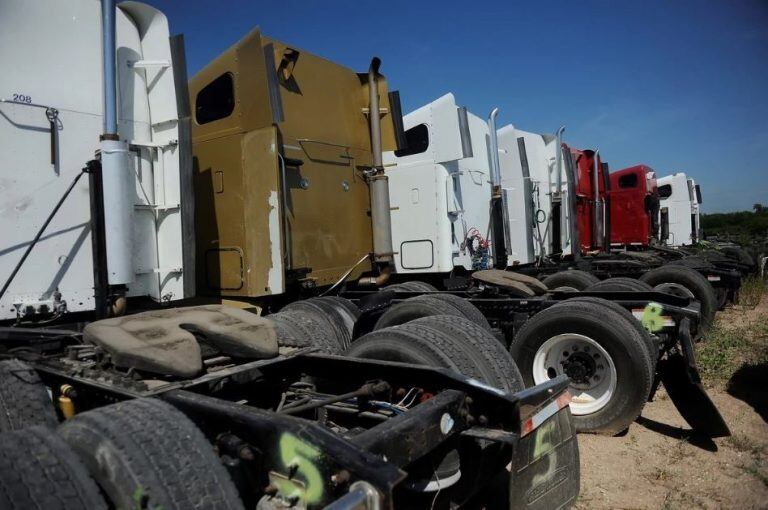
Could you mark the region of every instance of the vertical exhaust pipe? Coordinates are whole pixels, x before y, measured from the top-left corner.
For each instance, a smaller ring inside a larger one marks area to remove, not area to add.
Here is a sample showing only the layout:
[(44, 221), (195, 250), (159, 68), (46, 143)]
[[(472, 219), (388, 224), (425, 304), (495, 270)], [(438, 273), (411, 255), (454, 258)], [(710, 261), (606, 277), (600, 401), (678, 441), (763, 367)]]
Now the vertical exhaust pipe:
[(556, 156), (556, 169), (557, 173), (556, 180), (556, 191), (553, 197), (554, 198), (559, 201), (561, 199), (562, 187), (562, 140), (562, 136), (566, 126), (561, 126), (556, 133), (556, 141), (557, 145)]
[(109, 203), (109, 207), (104, 207), (104, 232), (106, 252), (107, 277), (109, 285), (118, 285), (130, 283), (134, 278), (134, 270), (132, 260), (132, 231), (134, 202), (133, 198), (135, 194), (132, 175), (129, 170), (128, 143), (120, 141), (118, 134), (117, 103), (116, 34), (116, 7), (115, 0), (102, 0), (102, 26), (104, 102), (104, 131), (100, 139), (103, 204)]
[(490, 133), (491, 181), (494, 196), (500, 195), (500, 166), (497, 131), (496, 126), (496, 118), (500, 109), (496, 107), (490, 113), (488, 119), (488, 125)]
[(368, 72), (369, 104), (369, 117), (373, 172), (370, 178), (371, 208), (373, 238), (374, 260), (380, 263), (391, 264), (393, 260), (390, 201), (388, 179), (384, 172), (383, 163), (381, 132), (381, 124), (377, 75), (381, 62), (379, 58), (373, 57)]
[(602, 217), (602, 201), (600, 197), (599, 188), (600, 175), (599, 154), (599, 150), (595, 150), (593, 157), (593, 171), (594, 201), (594, 232), (595, 238), (593, 241), (593, 245), (598, 248), (603, 246)]

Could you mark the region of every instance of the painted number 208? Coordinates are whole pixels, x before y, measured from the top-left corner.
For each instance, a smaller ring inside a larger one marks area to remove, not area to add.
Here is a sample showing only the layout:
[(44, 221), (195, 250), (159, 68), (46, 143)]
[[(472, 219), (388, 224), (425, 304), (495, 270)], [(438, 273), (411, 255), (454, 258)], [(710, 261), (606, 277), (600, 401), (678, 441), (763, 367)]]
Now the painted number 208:
[(28, 104), (33, 102), (31, 96), (27, 95), (14, 93), (13, 96), (13, 101), (17, 102), (26, 103)]

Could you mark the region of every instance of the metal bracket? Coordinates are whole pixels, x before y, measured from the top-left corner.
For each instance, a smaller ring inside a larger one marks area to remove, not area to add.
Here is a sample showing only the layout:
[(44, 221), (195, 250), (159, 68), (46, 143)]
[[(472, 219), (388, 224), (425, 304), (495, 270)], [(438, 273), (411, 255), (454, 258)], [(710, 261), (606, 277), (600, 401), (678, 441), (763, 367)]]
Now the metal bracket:
[(164, 60), (139, 60), (135, 61), (128, 61), (127, 63), (128, 67), (131, 67), (137, 69), (146, 69), (152, 67), (168, 68), (171, 67), (170, 61)]

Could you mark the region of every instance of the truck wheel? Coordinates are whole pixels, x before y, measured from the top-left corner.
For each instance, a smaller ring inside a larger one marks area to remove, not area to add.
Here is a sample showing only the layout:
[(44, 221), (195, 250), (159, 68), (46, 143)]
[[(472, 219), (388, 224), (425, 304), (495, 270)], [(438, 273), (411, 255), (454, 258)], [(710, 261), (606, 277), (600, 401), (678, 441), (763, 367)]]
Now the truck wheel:
[(432, 316), (419, 319), (406, 324), (405, 327), (418, 326), (423, 326), (440, 331), (462, 342), (470, 356), (474, 358), (478, 367), (485, 371), (484, 380), (511, 393), (522, 391), (525, 387), (522, 377), (511, 355), (501, 342), (484, 328), (469, 320), (463, 318), (451, 316)]
[(338, 296), (326, 296), (324, 297), (314, 298), (319, 301), (324, 301), (332, 305), (343, 318), (344, 323), (350, 334), (350, 339), (352, 339), (355, 325), (357, 320), (361, 314), (359, 307), (356, 304), (349, 300)]
[(645, 346), (648, 357), (648, 373), (651, 380), (655, 380), (656, 367), (659, 357), (659, 342), (658, 338), (652, 336), (642, 325), (640, 321), (636, 319), (632, 313), (617, 303), (600, 298), (587, 296), (579, 296), (569, 300), (572, 303), (580, 302), (585, 303), (591, 303), (591, 306), (604, 306), (610, 308), (622, 316), (629, 325), (634, 328), (642, 339)]
[(282, 311), (266, 317), (274, 323), (279, 346), (296, 348), (315, 347), (326, 353), (333, 354), (339, 354), (345, 350), (344, 343), (326, 321), (321, 321), (298, 309)]
[(436, 299), (450, 304), (457, 308), (466, 318), (490, 332), (492, 329), (488, 321), (479, 309), (468, 300), (464, 298), (451, 294), (440, 293), (428, 296), (431, 299)]
[(545, 277), (542, 281), (550, 290), (558, 290), (558, 288), (568, 288), (568, 290), (574, 289), (578, 291), (586, 290), (590, 286), (600, 281), (597, 277), (584, 271), (569, 269)]
[(283, 308), (283, 311), (295, 311), (313, 318), (324, 325), (326, 330), (341, 342), (342, 350), (346, 349), (351, 343), (356, 317), (352, 315), (348, 308), (335, 301), (331, 301), (326, 298), (321, 297), (298, 301), (292, 303)]
[(755, 261), (751, 255), (744, 249), (740, 247), (732, 246), (720, 247), (720, 251), (728, 258), (736, 260), (745, 265), (749, 266), (752, 271), (756, 267)]
[[(518, 391), (522, 389), (521, 378), (513, 360), (508, 355), (500, 359), (495, 359), (493, 352), (498, 352), (493, 345), (498, 345), (498, 340), (485, 330), (463, 317), (449, 316), (434, 316), (403, 324), (377, 330), (363, 336), (355, 342), (347, 352), (346, 356), (408, 363), (446, 368), (508, 391)], [(435, 328), (434, 324), (441, 321), (451, 321), (451, 328)]]
[(706, 333), (712, 325), (717, 307), (717, 303), (714, 289), (707, 279), (695, 270), (684, 266), (667, 264), (643, 274), (640, 279), (652, 286), (658, 291), (680, 296), (696, 299), (701, 304), (701, 320), (697, 332), (699, 336)]
[(49, 510), (106, 510), (107, 506), (100, 493), (98, 487), (74, 452), (51, 430), (44, 427), (34, 426), (22, 431), (7, 432), (0, 434), (0, 508), (10, 510), (44, 509)]
[(703, 270), (710, 269), (714, 267), (712, 263), (699, 256), (686, 256), (684, 258), (668, 262), (669, 265), (676, 265), (690, 268), (698, 271)]
[(714, 288), (717, 302), (717, 310), (719, 311), (724, 309), (727, 303), (728, 297), (728, 293), (727, 289), (723, 288)]
[[(423, 317), (438, 315), (449, 315), (466, 318), (472, 320), (473, 317), (469, 317), (460, 309), (454, 304), (444, 300), (438, 299), (430, 295), (422, 295), (407, 299), (390, 307), (384, 313), (377, 321), (374, 330), (402, 324)], [(487, 326), (487, 322), (483, 316), (483, 320)]]
[(384, 287), (384, 290), (390, 290), (412, 292), (428, 292), (437, 291), (438, 289), (432, 285), (428, 283), (420, 281), (408, 281), (410, 282), (405, 282), (394, 284)]
[(15, 359), (0, 361), (0, 432), (18, 430), (35, 425), (40, 425), (53, 428), (57, 426), (58, 422), (51, 400), (45, 387), (36, 371), (26, 363)]
[(126, 401), (79, 414), (62, 424), (57, 432), (81, 458), (115, 508), (136, 508), (138, 495), (140, 508), (187, 509), (242, 509), (243, 505), (237, 491), (221, 461), (204, 435), (181, 411), (153, 397)]
[[(523, 389), (522, 380), (511, 356), (496, 349), (501, 346), (490, 333), (465, 318), (450, 316), (434, 316), (372, 332), (358, 339), (346, 354), (353, 357), (394, 361), (447, 368), (509, 392)], [(413, 464), (408, 472), (421, 483), (446, 484), (435, 492), (425, 492), (425, 487), (413, 489), (421, 491), (421, 496), (428, 496), (424, 505), (434, 507), (438, 495), (449, 500), (460, 500), (469, 492), (467, 488), (487, 482), (476, 478), (482, 471), (480, 467), (485, 459), (503, 452), (498, 451), (502, 445), (492, 444), (481, 447), (476, 443), (461, 442), (457, 450), (442, 451), (443, 455), (436, 451)], [(451, 325), (451, 333), (447, 328), (436, 329), (435, 324)]]
[(573, 397), (570, 407), (577, 431), (614, 435), (626, 429), (639, 415), (649, 395), (652, 381), (649, 376), (647, 347), (636, 329), (611, 307), (599, 306), (593, 303), (573, 302), (569, 300), (550, 307), (528, 320), (513, 339), (510, 350), (528, 386), (542, 383), (561, 374), (567, 374), (571, 379), (570, 391)]
[(594, 283), (585, 290), (590, 291), (618, 291), (622, 292), (631, 291), (646, 292), (653, 291), (653, 287), (642, 281), (636, 279), (625, 277), (614, 277)]

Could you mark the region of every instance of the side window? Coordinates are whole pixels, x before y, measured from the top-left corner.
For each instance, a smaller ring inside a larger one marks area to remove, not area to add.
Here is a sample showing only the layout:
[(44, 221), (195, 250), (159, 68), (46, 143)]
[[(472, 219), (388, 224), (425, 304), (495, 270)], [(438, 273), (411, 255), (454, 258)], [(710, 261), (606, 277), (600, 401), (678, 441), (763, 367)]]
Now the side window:
[(231, 73), (225, 73), (214, 80), (198, 92), (195, 102), (195, 114), (196, 122), (201, 125), (228, 117), (233, 112), (235, 104), (233, 77)]
[(634, 174), (629, 174), (621, 176), (618, 181), (619, 188), (633, 188), (637, 187), (638, 182), (638, 178), (637, 174), (633, 173)]
[(658, 191), (660, 199), (661, 198), (668, 198), (671, 196), (672, 192), (672, 186), (668, 184), (667, 185), (663, 185), (658, 187)]
[(420, 124), (405, 131), (406, 147), (395, 151), (395, 156), (400, 157), (422, 153), (426, 151), (429, 146), (429, 136), (428, 127), (424, 124)]

